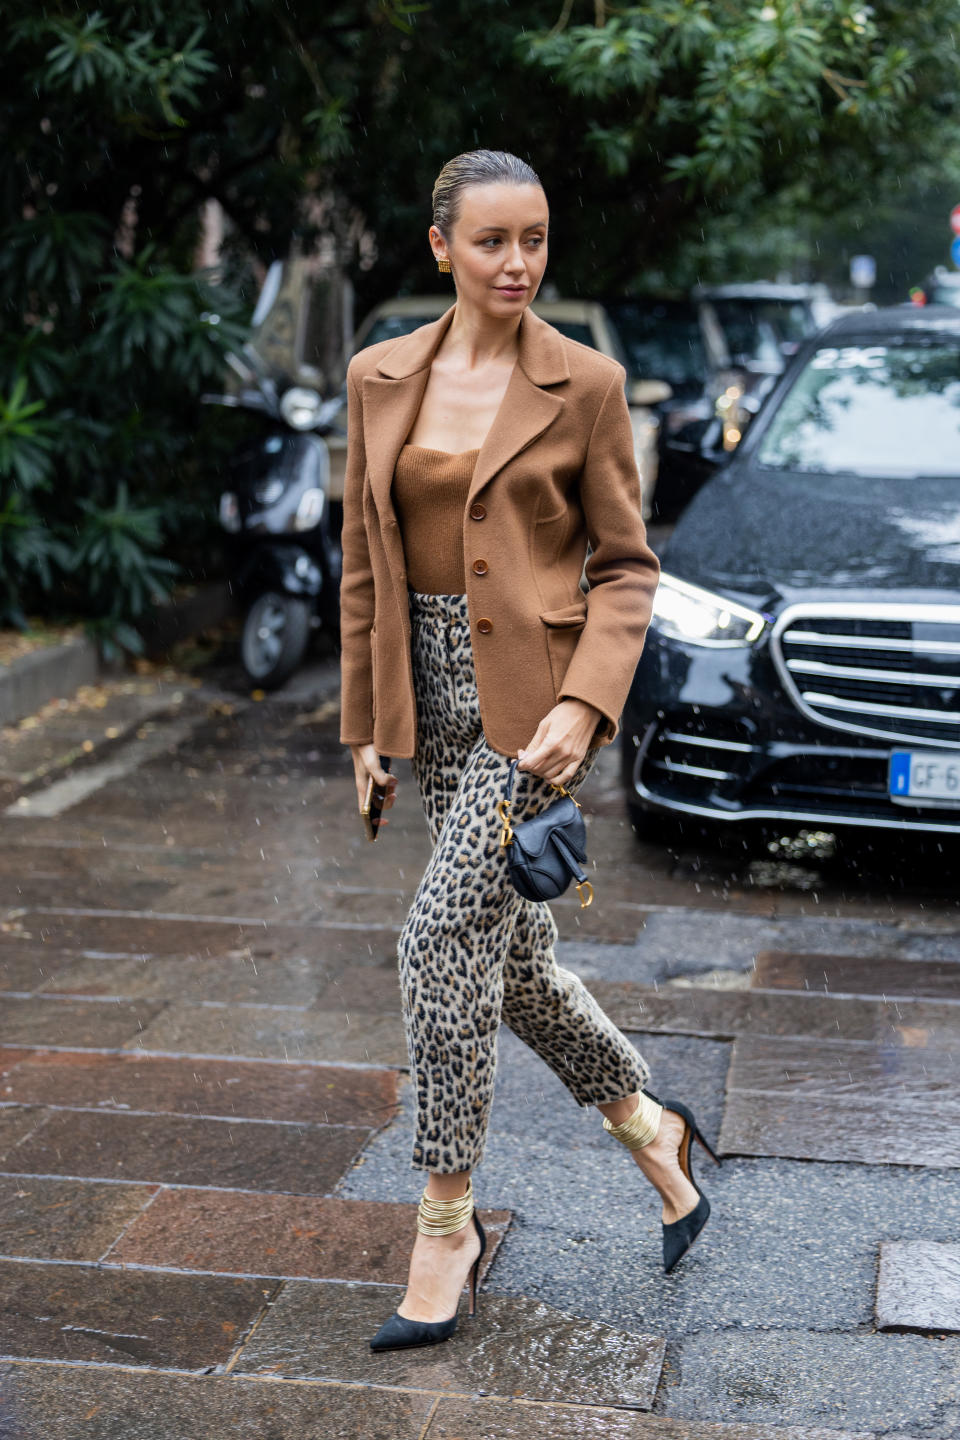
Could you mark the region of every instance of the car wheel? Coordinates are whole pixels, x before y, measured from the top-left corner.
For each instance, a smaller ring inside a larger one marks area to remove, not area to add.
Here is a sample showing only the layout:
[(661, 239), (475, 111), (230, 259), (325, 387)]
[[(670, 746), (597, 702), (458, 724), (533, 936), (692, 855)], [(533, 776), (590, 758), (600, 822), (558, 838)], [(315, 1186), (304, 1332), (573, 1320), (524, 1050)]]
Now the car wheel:
[(251, 681), (261, 688), (270, 689), (278, 687), (296, 670), (305, 655), (310, 635), (311, 607), (303, 601), (269, 590), (256, 598), (246, 614), (241, 639), (241, 655), (244, 668)]

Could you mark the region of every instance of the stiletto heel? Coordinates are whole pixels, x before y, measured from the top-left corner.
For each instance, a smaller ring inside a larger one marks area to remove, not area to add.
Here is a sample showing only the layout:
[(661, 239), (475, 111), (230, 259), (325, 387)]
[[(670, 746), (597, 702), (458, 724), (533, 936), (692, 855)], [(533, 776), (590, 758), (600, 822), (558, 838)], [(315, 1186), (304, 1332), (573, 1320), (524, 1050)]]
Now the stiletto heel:
[(477, 1290), (479, 1270), (486, 1248), (486, 1234), (474, 1209), (473, 1218), (474, 1224), (480, 1238), (481, 1248), (470, 1274), (470, 1294), (468, 1315), (471, 1319), (476, 1313), (477, 1303)]
[(662, 1224), (664, 1272), (669, 1274), (688, 1251), (704, 1227), (711, 1213), (710, 1203), (694, 1178), (691, 1159), (691, 1148), (695, 1138), (718, 1167), (722, 1162), (702, 1134), (690, 1109), (682, 1103), (674, 1100), (661, 1101), (649, 1091), (640, 1091), (637, 1112), (621, 1125), (613, 1126), (605, 1118), (604, 1127), (631, 1150), (644, 1149), (658, 1134), (660, 1115), (653, 1107), (680, 1115), (685, 1127), (678, 1151), (678, 1159), (684, 1175), (697, 1192), (699, 1199), (693, 1210), (676, 1221)]
[[(480, 1251), (469, 1271), (470, 1300), (468, 1314), (472, 1317), (476, 1312), (479, 1268), (487, 1247), (485, 1232), (474, 1207), (472, 1180), (464, 1197), (448, 1202), (434, 1201), (424, 1193), (418, 1212), (418, 1231), (425, 1234), (442, 1235), (454, 1233), (472, 1221), (480, 1241)], [(458, 1316), (456, 1309), (450, 1318), (437, 1322), (425, 1322), (408, 1319), (397, 1312), (390, 1316), (370, 1342), (370, 1349), (377, 1352), (401, 1348), (410, 1348), (438, 1344), (450, 1338), (456, 1332)]]

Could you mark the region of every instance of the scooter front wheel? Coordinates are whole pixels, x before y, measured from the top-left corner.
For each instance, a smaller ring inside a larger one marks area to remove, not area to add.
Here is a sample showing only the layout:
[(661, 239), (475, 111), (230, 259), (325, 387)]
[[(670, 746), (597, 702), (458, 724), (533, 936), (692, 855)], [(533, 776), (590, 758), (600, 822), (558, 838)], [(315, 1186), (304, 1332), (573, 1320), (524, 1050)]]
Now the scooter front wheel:
[(310, 634), (311, 607), (303, 601), (274, 591), (267, 591), (258, 596), (252, 603), (244, 621), (241, 639), (241, 658), (248, 676), (259, 688), (270, 689), (280, 686), (299, 666), (306, 652)]

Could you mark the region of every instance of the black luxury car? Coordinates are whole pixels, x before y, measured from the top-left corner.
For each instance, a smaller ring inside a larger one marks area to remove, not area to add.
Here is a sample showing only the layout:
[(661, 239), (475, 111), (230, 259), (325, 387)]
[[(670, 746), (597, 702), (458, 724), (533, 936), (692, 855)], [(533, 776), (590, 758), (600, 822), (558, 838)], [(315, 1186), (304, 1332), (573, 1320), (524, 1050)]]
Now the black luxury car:
[(756, 821), (960, 833), (960, 316), (956, 309), (906, 306), (844, 316), (801, 347), (736, 451), (699, 492), (682, 516), (661, 557), (663, 572), (647, 641), (623, 718), (623, 761), (629, 808), (638, 827), (651, 836), (668, 830), (663, 817), (730, 823)]

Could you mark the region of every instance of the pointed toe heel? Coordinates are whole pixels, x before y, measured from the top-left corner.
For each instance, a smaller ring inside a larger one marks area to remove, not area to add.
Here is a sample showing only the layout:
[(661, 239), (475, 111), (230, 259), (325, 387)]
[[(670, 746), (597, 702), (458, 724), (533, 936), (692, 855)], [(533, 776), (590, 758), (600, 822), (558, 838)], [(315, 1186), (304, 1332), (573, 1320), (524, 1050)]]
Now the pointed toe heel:
[(457, 1315), (440, 1322), (421, 1322), (408, 1319), (395, 1312), (381, 1327), (377, 1333), (370, 1341), (370, 1349), (375, 1352), (420, 1347), (442, 1343), (455, 1333), (457, 1326)]
[(694, 1115), (686, 1105), (674, 1100), (661, 1101), (665, 1110), (678, 1114), (684, 1120), (685, 1132), (679, 1148), (679, 1159), (682, 1170), (697, 1192), (699, 1199), (693, 1210), (675, 1222), (662, 1224), (664, 1273), (669, 1274), (689, 1250), (705, 1226), (711, 1212), (710, 1204), (694, 1177), (691, 1158), (692, 1144), (695, 1138), (717, 1166), (723, 1164), (698, 1127)]
[(690, 1248), (705, 1225), (710, 1214), (710, 1204), (694, 1178), (690, 1156), (692, 1143), (695, 1138), (719, 1167), (721, 1161), (702, 1134), (690, 1109), (682, 1103), (674, 1100), (661, 1101), (649, 1091), (644, 1090), (639, 1093), (637, 1110), (622, 1124), (614, 1125), (605, 1118), (603, 1127), (631, 1151), (642, 1150), (657, 1137), (663, 1109), (676, 1114), (684, 1121), (684, 1134), (681, 1140), (678, 1153), (680, 1167), (699, 1197), (694, 1209), (676, 1221), (662, 1224), (664, 1273), (670, 1273)]
[(706, 1196), (699, 1192), (699, 1200), (693, 1211), (674, 1222), (662, 1224), (663, 1265), (665, 1274), (670, 1273), (691, 1247), (705, 1225), (711, 1212), (711, 1208)]
[[(369, 1343), (373, 1352), (423, 1347), (439, 1344), (451, 1338), (457, 1330), (458, 1314), (456, 1310), (452, 1317), (438, 1322), (426, 1322), (409, 1319), (396, 1312), (387, 1319)], [(477, 1290), (479, 1271), (487, 1246), (486, 1234), (474, 1208), (470, 1217), (480, 1241), (480, 1250), (469, 1271), (469, 1317), (475, 1316), (477, 1305)], [(454, 1233), (453, 1230), (435, 1230), (431, 1233)], [(467, 1191), (472, 1205), (472, 1190)], [(460, 1202), (435, 1202), (456, 1204)]]

